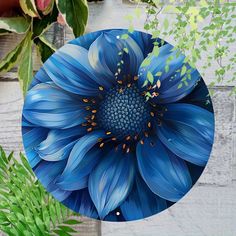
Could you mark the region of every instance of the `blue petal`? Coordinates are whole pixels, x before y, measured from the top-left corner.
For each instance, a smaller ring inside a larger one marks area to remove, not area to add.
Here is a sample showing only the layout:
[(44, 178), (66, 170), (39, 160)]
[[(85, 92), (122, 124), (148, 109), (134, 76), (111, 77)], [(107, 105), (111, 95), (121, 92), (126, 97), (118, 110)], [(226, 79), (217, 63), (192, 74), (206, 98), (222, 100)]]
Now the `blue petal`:
[(121, 148), (116, 151), (114, 149), (110, 151), (91, 173), (89, 179), (89, 192), (92, 200), (98, 212), (100, 219), (102, 219), (121, 204), (125, 200), (129, 193), (132, 187), (135, 173), (134, 166), (134, 156), (131, 154), (123, 153)]
[[(137, 43), (130, 37), (125, 40), (118, 38), (122, 35), (114, 35), (114, 32), (103, 32), (91, 45), (88, 54), (90, 63), (93, 68), (98, 72), (100, 76), (109, 81), (113, 84), (115, 83), (115, 77), (118, 72), (118, 63), (122, 62), (120, 76), (127, 75), (133, 76), (137, 75), (139, 66), (143, 60), (143, 55), (142, 51)], [(125, 52), (124, 49), (128, 49), (128, 53)], [(123, 55), (119, 55), (120, 52)], [(117, 32), (120, 33), (120, 31)]]
[(31, 167), (32, 168), (36, 166), (41, 160), (41, 159), (35, 149), (36, 146), (40, 144), (47, 136), (48, 130), (43, 128), (37, 128), (39, 127), (34, 128), (22, 127), (23, 143), (27, 158)]
[(61, 202), (68, 198), (71, 194), (73, 192), (63, 190), (57, 187), (57, 184), (56, 186), (55, 181), (54, 181), (50, 183), (47, 188), (47, 191), (53, 195), (59, 202)]
[(80, 46), (88, 50), (89, 50), (90, 45), (100, 36), (102, 32), (110, 31), (108, 30), (101, 30), (99, 31), (94, 32), (86, 34), (85, 34), (69, 42), (69, 44), (72, 44)]
[(136, 42), (142, 51), (144, 58), (151, 52), (152, 52), (154, 46), (154, 42), (160, 43), (160, 39), (152, 39), (152, 35), (143, 32), (137, 31), (131, 32), (133, 33), (128, 32), (128, 30), (111, 30), (110, 33), (116, 36), (120, 35), (127, 34)]
[(109, 137), (104, 131), (94, 131), (81, 137), (74, 146), (71, 152), (65, 169), (63, 173), (63, 176), (68, 175), (74, 171), (81, 163), (81, 162), (90, 149), (94, 147), (99, 141), (100, 138)]
[(93, 218), (98, 218), (98, 215), (95, 207), (90, 197), (87, 189), (85, 189), (78, 191), (74, 191), (66, 200), (62, 202), (64, 205), (76, 212), (88, 217)]
[(85, 118), (89, 113), (84, 108), (86, 104), (82, 104), (81, 99), (66, 92), (62, 90), (58, 87), (53, 84), (42, 84), (37, 85), (29, 91), (26, 97), (24, 106), (23, 113), (26, 119), (33, 124), (36, 125), (49, 128), (60, 128), (64, 129), (73, 127), (82, 123), (86, 121)]
[(194, 164), (201, 166), (205, 166), (209, 158), (213, 143), (214, 139), (214, 115), (210, 112), (202, 108), (189, 104), (172, 104), (166, 105), (166, 110), (164, 113), (162, 124), (161, 126), (157, 127), (157, 133), (160, 139), (165, 145), (171, 151), (181, 158)]
[(77, 126), (69, 129), (59, 130), (51, 130), (48, 134), (47, 138), (42, 142), (40, 143), (36, 149), (38, 153), (41, 158), (47, 161), (57, 161), (62, 160), (68, 157), (70, 152), (74, 145), (77, 139), (81, 136), (86, 133), (86, 131), (85, 127)]
[(196, 85), (194, 89), (190, 94), (178, 102), (183, 103), (188, 103), (199, 106), (203, 108), (209, 110), (207, 111), (213, 112), (213, 107), (210, 95), (207, 87), (202, 78)]
[[(196, 69), (191, 68), (190, 65), (186, 63), (185, 65), (189, 74), (191, 75), (191, 79), (186, 79), (187, 85), (185, 85), (182, 81), (187, 74), (181, 74), (182, 67), (185, 57), (177, 50), (173, 50), (173, 46), (169, 44), (164, 44), (166, 45), (160, 47), (160, 51), (158, 56), (152, 55), (148, 57), (151, 61), (150, 65), (146, 66), (141, 66), (139, 72), (139, 78), (138, 83), (141, 89), (145, 89), (150, 86), (150, 82), (143, 88), (144, 83), (147, 79), (147, 73), (151, 72), (154, 77), (154, 82), (151, 86), (155, 86), (156, 82), (160, 79), (161, 85), (158, 89), (157, 85), (151, 92), (157, 92), (159, 95), (153, 98), (153, 101), (159, 103), (168, 103), (175, 102), (181, 99), (190, 93), (193, 89), (198, 80), (201, 78), (199, 74)], [(166, 73), (165, 68), (167, 64), (167, 59), (171, 57), (172, 58), (169, 64), (169, 69)], [(161, 75), (155, 75), (160, 71)], [(179, 87), (180, 83), (182, 83), (182, 88)]]
[(70, 44), (66, 44), (60, 49), (52, 56), (45, 62), (44, 67), (45, 70), (53, 81), (59, 86), (64, 89), (70, 92), (81, 95), (86, 95), (95, 96), (99, 94), (99, 85), (109, 88), (110, 86), (109, 82), (101, 78), (96, 75), (96, 71), (93, 70), (89, 62), (88, 57), (88, 51), (80, 46)]
[(175, 202), (182, 198), (190, 189), (192, 185), (191, 178), (187, 167), (184, 161), (177, 157), (166, 149), (162, 144), (157, 138), (146, 138), (143, 146), (139, 143), (136, 150), (139, 170), (144, 180), (151, 190), (152, 192), (165, 199), (170, 201)]
[(129, 221), (132, 220), (136, 220), (145, 218), (151, 216), (160, 212), (166, 209), (167, 207), (166, 200), (163, 199), (153, 193), (146, 184), (140, 177), (136, 177), (136, 182), (132, 191), (125, 201), (120, 207), (125, 220)]
[(29, 88), (30, 89), (36, 85), (40, 83), (52, 82), (52, 81), (48, 75), (45, 71), (43, 67), (41, 67), (39, 71), (35, 74), (34, 79), (33, 79), (31, 84)]
[(57, 179), (58, 178), (64, 169), (66, 162), (64, 161), (54, 162), (50, 162), (42, 161), (34, 170), (34, 172), (37, 177), (42, 184), (47, 190), (48, 191), (52, 193), (54, 197), (56, 197), (58, 200), (62, 201), (68, 197), (71, 193), (72, 192), (61, 190), (55, 185), (56, 178)]
[[(57, 180), (57, 184), (61, 189), (74, 191), (75, 190), (79, 190), (88, 187), (88, 178), (90, 173), (94, 168), (102, 157), (102, 149), (101, 149), (96, 146), (89, 151), (88, 151), (78, 163), (76, 168), (72, 171), (71, 172), (67, 171)], [(77, 154), (74, 150), (72, 154), (72, 155), (76, 155)], [(77, 157), (73, 157), (74, 160)]]

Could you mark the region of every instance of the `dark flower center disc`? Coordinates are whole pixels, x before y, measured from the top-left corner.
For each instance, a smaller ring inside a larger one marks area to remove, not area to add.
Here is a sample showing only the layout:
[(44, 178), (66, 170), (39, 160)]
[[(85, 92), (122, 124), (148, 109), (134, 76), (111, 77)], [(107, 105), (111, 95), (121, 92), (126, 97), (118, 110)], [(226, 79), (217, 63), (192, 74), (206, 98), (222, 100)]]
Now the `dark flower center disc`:
[(137, 135), (144, 130), (147, 124), (150, 119), (150, 109), (149, 105), (145, 101), (145, 97), (141, 95), (139, 90), (135, 85), (129, 86), (117, 86), (109, 90), (106, 94), (104, 98), (101, 102), (99, 106), (97, 118), (100, 126), (106, 130), (111, 132), (119, 138), (121, 138), (128, 135), (133, 136)]

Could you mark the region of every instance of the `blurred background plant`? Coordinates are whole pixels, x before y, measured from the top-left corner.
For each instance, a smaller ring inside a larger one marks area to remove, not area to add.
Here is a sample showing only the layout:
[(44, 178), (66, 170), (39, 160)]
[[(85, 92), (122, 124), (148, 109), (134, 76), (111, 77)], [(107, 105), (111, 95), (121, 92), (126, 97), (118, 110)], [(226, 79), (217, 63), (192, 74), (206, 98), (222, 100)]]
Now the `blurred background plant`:
[[(134, 31), (133, 23), (137, 18), (146, 13), (146, 21), (143, 29), (152, 34), (153, 38), (174, 39), (174, 49), (179, 50), (186, 56), (185, 61), (193, 67), (197, 66), (199, 62), (204, 61), (205, 63), (200, 72), (204, 78), (206, 69), (213, 68), (214, 73), (214, 81), (211, 82), (210, 86), (219, 85), (223, 82), (230, 84), (234, 84), (236, 79), (236, 53), (234, 49), (236, 38), (236, 2), (227, 0), (171, 0), (167, 1), (159, 0), (133, 0), (132, 2), (137, 5), (134, 13), (126, 16), (126, 18), (129, 23), (129, 33)], [(191, 79), (188, 75), (185, 64), (181, 70), (181, 74), (185, 75), (178, 87), (188, 86), (188, 80)], [(162, 75), (152, 75), (148, 76), (146, 81), (151, 84), (153, 77), (157, 77)], [(155, 45), (152, 54), (158, 57), (158, 45)], [(231, 94), (236, 94), (236, 87), (234, 87)], [(167, 58), (167, 65), (170, 60), (172, 58)], [(168, 65), (167, 70), (168, 73)]]
[(41, 59), (42, 63), (55, 51), (55, 47), (46, 39), (45, 34), (49, 27), (56, 22), (63, 24), (67, 24), (73, 31), (75, 37), (81, 36), (84, 32), (88, 17), (88, 8), (86, 0), (9, 0), (5, 1), (0, 1), (0, 35), (15, 33), (24, 35), (22, 41), (0, 61), (0, 74), (10, 70), (20, 61), (18, 68), (18, 77), (24, 94), (25, 94), (32, 79), (33, 75), (33, 59), (32, 55), (33, 45), (36, 46)]
[(77, 235), (79, 233), (75, 226), (81, 223), (75, 216), (79, 215), (71, 211), (52, 197), (51, 195), (47, 193), (44, 187), (37, 181), (35, 176), (25, 157), (21, 153), (20, 156), (21, 161), (17, 161), (12, 152), (8, 157), (0, 146), (0, 230), (8, 235), (17, 236), (25, 236), (58, 235), (62, 236)]

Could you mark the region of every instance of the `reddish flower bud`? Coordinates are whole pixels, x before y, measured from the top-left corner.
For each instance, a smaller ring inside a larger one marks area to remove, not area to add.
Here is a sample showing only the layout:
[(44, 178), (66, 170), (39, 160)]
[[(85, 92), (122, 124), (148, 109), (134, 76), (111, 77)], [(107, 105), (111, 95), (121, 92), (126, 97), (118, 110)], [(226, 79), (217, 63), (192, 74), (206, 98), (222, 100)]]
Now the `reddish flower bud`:
[(54, 0), (36, 0), (36, 5), (38, 10), (39, 10), (44, 14), (46, 15), (47, 13), (48, 15), (49, 11), (50, 13), (53, 7)]

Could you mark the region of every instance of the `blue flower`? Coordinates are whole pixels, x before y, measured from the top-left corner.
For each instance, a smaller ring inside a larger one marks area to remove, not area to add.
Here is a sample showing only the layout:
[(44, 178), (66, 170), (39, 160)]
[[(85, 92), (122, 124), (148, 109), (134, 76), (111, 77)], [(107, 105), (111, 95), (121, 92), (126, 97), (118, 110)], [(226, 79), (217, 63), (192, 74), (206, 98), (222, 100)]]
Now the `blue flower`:
[[(30, 164), (38, 178), (47, 190), (56, 198), (71, 209), (89, 217), (109, 221), (125, 221), (141, 219), (163, 211), (179, 200), (189, 191), (200, 175), (208, 161), (214, 138), (214, 118), (212, 105), (206, 86), (198, 72), (185, 61), (184, 55), (162, 40), (154, 39), (148, 34), (136, 31), (131, 34), (124, 30), (107, 30), (91, 33), (76, 39), (64, 46), (50, 57), (36, 75), (26, 96), (23, 110), (22, 129), (24, 146)], [(152, 53), (154, 45), (159, 47), (158, 53)], [(121, 39), (123, 34), (129, 34), (128, 39)]]

